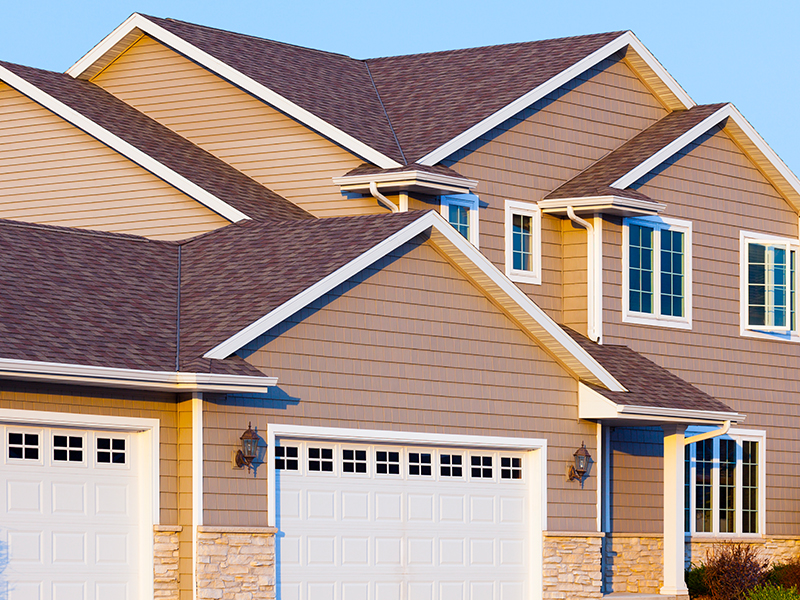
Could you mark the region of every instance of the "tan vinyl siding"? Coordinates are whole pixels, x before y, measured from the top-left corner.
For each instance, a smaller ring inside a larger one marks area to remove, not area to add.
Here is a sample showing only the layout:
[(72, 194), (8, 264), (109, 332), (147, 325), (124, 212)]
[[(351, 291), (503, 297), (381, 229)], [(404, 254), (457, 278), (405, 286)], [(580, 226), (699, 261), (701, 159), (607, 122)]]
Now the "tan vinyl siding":
[(227, 225), (228, 221), (85, 133), (6, 85), (0, 82), (0, 137), (4, 141), (0, 147), (0, 217), (37, 223), (129, 233), (162, 239), (182, 239)]
[(564, 324), (587, 336), (588, 322), (587, 297), (587, 234), (586, 230), (567, 219), (562, 220), (563, 260), (563, 303), (562, 316)]
[(144, 37), (91, 81), (118, 97), (316, 216), (335, 216), (387, 212), (372, 198), (345, 198), (330, 178), (345, 174), (363, 161), (328, 140), (149, 37)]
[[(504, 269), (504, 203), (507, 199), (534, 203), (562, 184), (666, 114), (662, 106), (624, 63), (609, 60), (586, 73), (574, 83), (552, 94), (451, 157), (448, 161), (457, 172), (480, 182), (476, 193), (488, 206), (480, 209), (480, 248), (499, 268)], [(542, 285), (519, 284), (544, 310), (561, 322), (562, 288), (566, 268), (562, 263), (562, 225), (560, 219), (545, 215), (542, 219)]]
[(267, 399), (233, 399), (205, 404), (206, 521), (210, 524), (262, 526), (266, 521), (266, 468), (261, 468), (255, 477), (231, 469), (231, 453), (250, 420), (263, 431), (267, 422), (443, 433), (546, 438), (548, 443), (549, 530), (595, 531), (595, 477), (589, 477), (583, 486), (566, 481), (566, 470), (582, 440), (595, 455), (596, 425), (577, 421), (577, 382), (472, 285), (427, 242), (411, 242), (398, 250), (365, 273), (346, 283), (247, 347), (250, 362), (279, 379), (278, 390)]
[[(800, 428), (798, 374), (800, 370), (800, 347), (790, 342), (759, 340), (740, 336), (739, 300), (740, 230), (755, 231), (798, 239), (798, 217), (725, 133), (718, 130), (667, 165), (640, 188), (643, 193), (668, 205), (664, 215), (693, 222), (693, 329), (688, 331), (621, 323), (621, 223), (617, 218), (604, 222), (605, 288), (605, 343), (626, 344), (747, 416), (742, 428), (767, 430), (767, 535), (800, 535), (800, 504), (795, 500), (800, 486)], [(638, 499), (662, 494), (659, 481), (635, 489)], [(655, 508), (643, 516), (643, 521), (660, 521), (662, 515)], [(652, 531), (661, 526), (648, 523), (644, 531)]]
[(0, 380), (0, 408), (5, 409), (60, 412), (65, 413), (158, 419), (160, 423), (159, 431), (160, 445), (159, 473), (160, 479), (160, 523), (165, 524), (176, 524), (178, 520), (178, 493), (177, 448), (178, 428), (175, 399), (173, 394), (86, 388), (61, 385), (37, 384)]

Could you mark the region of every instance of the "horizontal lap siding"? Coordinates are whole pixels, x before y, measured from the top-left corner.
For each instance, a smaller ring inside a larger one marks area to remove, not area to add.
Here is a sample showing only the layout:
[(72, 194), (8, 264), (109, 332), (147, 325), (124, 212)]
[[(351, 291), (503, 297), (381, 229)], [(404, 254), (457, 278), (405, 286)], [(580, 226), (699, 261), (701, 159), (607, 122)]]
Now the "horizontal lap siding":
[(0, 85), (0, 217), (37, 223), (129, 233), (162, 239), (180, 239), (203, 233), (228, 224), (226, 220), (103, 144), (6, 85)]
[(130, 391), (106, 390), (99, 388), (83, 388), (59, 385), (34, 384), (0, 380), (0, 408), (6, 409), (61, 412), (65, 413), (159, 419), (160, 455), (159, 467), (160, 483), (160, 522), (166, 524), (178, 524), (178, 422), (174, 395), (163, 393), (149, 393)]
[(233, 398), (205, 403), (206, 474), (205, 515), (208, 524), (264, 525), (266, 518), (266, 469), (261, 468), (255, 477), (231, 469), (231, 452), (250, 420), (263, 431), (268, 422), (338, 427), (462, 434), (546, 438), (548, 442), (549, 529), (590, 531), (595, 529), (595, 478), (588, 478), (584, 488), (566, 481), (565, 472), (576, 448), (585, 440), (594, 455), (595, 425), (577, 422), (577, 382), (478, 291), (428, 243), (410, 243), (354, 281), (350, 281), (247, 347), (248, 360), (280, 381), (273, 399)]
[[(800, 385), (800, 349), (795, 343), (754, 340), (739, 335), (739, 236), (741, 229), (798, 238), (798, 219), (796, 214), (723, 131), (716, 131), (643, 184), (639, 191), (668, 205), (663, 215), (692, 221), (693, 231), (693, 329), (689, 331), (621, 324), (621, 228), (619, 220), (606, 222), (605, 233), (605, 342), (626, 344), (747, 416), (741, 427), (767, 430), (767, 535), (800, 535), (800, 460)], [(638, 500), (662, 494), (659, 480), (631, 490)], [(661, 520), (660, 510), (653, 509), (646, 514), (644, 531), (653, 530), (652, 521)], [(614, 500), (626, 504), (625, 497)], [(626, 477), (623, 471), (614, 475)]]
[(345, 174), (363, 161), (316, 133), (152, 39), (145, 36), (92, 81), (123, 100), (316, 216), (336, 216), (385, 212), (373, 198), (346, 199), (330, 178)]
[[(559, 90), (452, 156), (448, 162), (457, 172), (480, 182), (476, 193), (488, 206), (480, 209), (480, 248), (499, 268), (504, 269), (504, 202), (508, 199), (534, 203), (665, 115), (664, 109), (624, 62), (609, 60), (584, 74), (568, 89)], [(560, 323), (568, 321), (585, 329), (585, 315), (582, 319), (576, 316), (578, 292), (561, 286), (572, 267), (562, 264), (562, 219), (545, 215), (542, 219), (542, 285), (517, 284)], [(569, 295), (569, 314), (562, 313), (562, 303), (568, 304), (563, 292)]]

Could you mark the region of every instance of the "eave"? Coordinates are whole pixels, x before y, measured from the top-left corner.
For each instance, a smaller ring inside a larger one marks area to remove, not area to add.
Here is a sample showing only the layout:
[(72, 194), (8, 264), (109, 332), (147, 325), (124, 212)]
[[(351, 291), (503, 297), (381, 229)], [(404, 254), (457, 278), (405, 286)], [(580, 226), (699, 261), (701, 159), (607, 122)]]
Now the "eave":
[(600, 393), (583, 383), (579, 383), (579, 418), (584, 420), (601, 421), (605, 424), (624, 426), (653, 426), (663, 423), (685, 423), (711, 425), (723, 424), (727, 421), (737, 423), (745, 420), (745, 415), (734, 412), (696, 410), (681, 408), (628, 405), (619, 404), (607, 398)]
[(270, 387), (277, 385), (277, 377), (260, 377), (207, 373), (156, 371), (22, 360), (0, 358), (0, 379), (10, 379), (30, 381), (156, 391), (181, 392), (256, 393), (266, 393)]
[(666, 209), (666, 204), (620, 196), (595, 196), (597, 197), (573, 198), (561, 198), (541, 200), (537, 203), (543, 213), (558, 216), (566, 216), (568, 207), (572, 207), (576, 214), (583, 214), (587, 215), (600, 214), (623, 216), (654, 216)]
[(477, 187), (478, 182), (470, 179), (449, 176), (425, 171), (411, 169), (396, 172), (386, 173), (348, 175), (333, 178), (333, 182), (340, 187), (343, 192), (370, 193), (370, 185), (373, 181), (383, 193), (412, 192), (417, 192), (430, 195), (453, 194), (467, 193)]

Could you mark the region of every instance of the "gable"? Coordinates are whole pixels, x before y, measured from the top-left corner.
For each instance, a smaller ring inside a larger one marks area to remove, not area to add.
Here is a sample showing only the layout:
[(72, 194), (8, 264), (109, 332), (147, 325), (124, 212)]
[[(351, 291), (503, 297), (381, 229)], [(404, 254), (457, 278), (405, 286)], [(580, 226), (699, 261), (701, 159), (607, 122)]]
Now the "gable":
[(163, 239), (181, 239), (228, 225), (228, 221), (95, 139), (8, 86), (0, 82), (0, 135), (3, 141), (0, 151), (0, 214), (3, 218), (38, 223), (128, 233)]
[(738, 230), (743, 229), (762, 231), (796, 238), (798, 223), (795, 210), (724, 130), (717, 126), (634, 184), (634, 188), (667, 204), (666, 213), (695, 221), (707, 221), (715, 231), (738, 240)]
[(94, 83), (286, 198), (317, 216), (368, 214), (386, 211), (370, 198), (345, 198), (330, 178), (343, 175), (364, 162), (356, 156), (148, 36), (144, 36), (91, 80)]
[(247, 361), (279, 377), (281, 390), (305, 403), (338, 403), (338, 410), (360, 410), (366, 419), (381, 421), (383, 409), (391, 409), (400, 419), (394, 423), (432, 422), (422, 416), (428, 408), (450, 406), (454, 420), (480, 414), (502, 426), (523, 431), (534, 426), (530, 423), (519, 429), (511, 424), (515, 415), (547, 414), (575, 421), (577, 381), (433, 248), (432, 243), (415, 238), (241, 349)]

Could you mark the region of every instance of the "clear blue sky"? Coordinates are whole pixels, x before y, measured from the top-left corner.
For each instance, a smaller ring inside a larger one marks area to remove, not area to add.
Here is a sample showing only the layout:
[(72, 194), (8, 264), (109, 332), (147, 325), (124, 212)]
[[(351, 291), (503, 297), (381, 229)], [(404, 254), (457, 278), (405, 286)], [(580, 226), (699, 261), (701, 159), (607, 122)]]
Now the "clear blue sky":
[(198, 0), (5, 0), (0, 17), (0, 60), (63, 71), (133, 12), (175, 18), (267, 38), (343, 53), (358, 58), (413, 53), (631, 29), (698, 103), (732, 101), (788, 165), (800, 175), (800, 124), (795, 112), (800, 96), (800, 3), (795, 0), (720, 1), (675, 0), (671, 2), (578, 0), (564, 1), (515, 0), (490, 2), (439, 0), (407, 0), (403, 2), (348, 1)]

